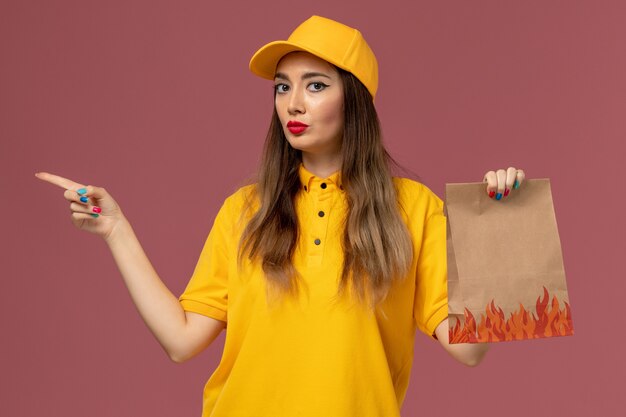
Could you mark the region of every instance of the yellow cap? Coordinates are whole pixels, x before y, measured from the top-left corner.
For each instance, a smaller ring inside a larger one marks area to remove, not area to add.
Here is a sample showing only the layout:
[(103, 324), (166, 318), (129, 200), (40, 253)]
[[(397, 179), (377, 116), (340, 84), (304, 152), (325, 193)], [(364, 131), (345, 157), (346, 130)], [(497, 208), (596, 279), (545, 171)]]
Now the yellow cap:
[(249, 67), (253, 73), (263, 78), (273, 80), (278, 62), (287, 53), (295, 51), (306, 51), (333, 64), (338, 67), (350, 72), (363, 83), (374, 99), (378, 85), (378, 64), (374, 54), (359, 31), (355, 29), (330, 19), (318, 16), (312, 16), (301, 24), (294, 30), (286, 41), (277, 41), (271, 42), (260, 48), (250, 60)]

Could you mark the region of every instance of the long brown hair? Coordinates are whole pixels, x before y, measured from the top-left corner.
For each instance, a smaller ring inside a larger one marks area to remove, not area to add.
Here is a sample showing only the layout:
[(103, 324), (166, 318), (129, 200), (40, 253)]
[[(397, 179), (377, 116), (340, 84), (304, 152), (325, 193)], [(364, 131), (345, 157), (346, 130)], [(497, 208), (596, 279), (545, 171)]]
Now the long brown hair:
[[(394, 280), (404, 277), (412, 262), (412, 242), (407, 228), (400, 215), (397, 194), (392, 178), (391, 165), (401, 167), (383, 147), (379, 120), (369, 91), (353, 74), (336, 67), (340, 74), (344, 93), (344, 126), (342, 149), (341, 179), (348, 207), (342, 241), (343, 265), (337, 296), (341, 297), (351, 281), (360, 302), (367, 300), (371, 309), (384, 300)], [(274, 288), (281, 294), (298, 295), (300, 276), (292, 262), (299, 235), (295, 198), (301, 187), (298, 168), (302, 160), (301, 151), (292, 148), (285, 136), (275, 108), (274, 109), (263, 151), (254, 191), (259, 207), (247, 224), (239, 242), (239, 266), (246, 253), (250, 260), (260, 259), (268, 285), (267, 296), (271, 298)]]

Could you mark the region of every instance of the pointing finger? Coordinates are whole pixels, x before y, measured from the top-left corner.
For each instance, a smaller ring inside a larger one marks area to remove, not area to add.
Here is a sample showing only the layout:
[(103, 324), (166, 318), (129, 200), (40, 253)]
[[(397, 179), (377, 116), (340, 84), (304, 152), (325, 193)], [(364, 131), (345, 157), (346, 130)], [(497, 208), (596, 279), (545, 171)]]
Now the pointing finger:
[(84, 187), (84, 185), (56, 175), (45, 172), (35, 173), (36, 177), (40, 179), (65, 189), (77, 190)]

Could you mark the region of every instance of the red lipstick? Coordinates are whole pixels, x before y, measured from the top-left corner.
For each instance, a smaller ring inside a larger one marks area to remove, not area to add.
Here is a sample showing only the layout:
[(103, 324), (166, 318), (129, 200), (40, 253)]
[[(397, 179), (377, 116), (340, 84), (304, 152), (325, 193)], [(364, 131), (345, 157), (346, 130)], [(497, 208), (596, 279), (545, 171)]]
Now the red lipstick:
[(293, 134), (299, 134), (305, 131), (308, 126), (308, 125), (305, 124), (301, 122), (295, 121), (288, 121), (287, 126), (288, 130)]

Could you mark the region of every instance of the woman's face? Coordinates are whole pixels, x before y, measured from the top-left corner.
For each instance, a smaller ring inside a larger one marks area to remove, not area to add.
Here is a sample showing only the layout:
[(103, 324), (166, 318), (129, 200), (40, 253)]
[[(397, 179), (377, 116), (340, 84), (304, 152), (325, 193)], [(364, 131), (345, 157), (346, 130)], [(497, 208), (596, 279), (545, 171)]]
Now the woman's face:
[(335, 156), (341, 152), (341, 146), (343, 131), (343, 85), (338, 72), (331, 64), (309, 53), (297, 51), (287, 54), (282, 58), (277, 67), (275, 77), (275, 107), (286, 137), (293, 148), (312, 154)]

